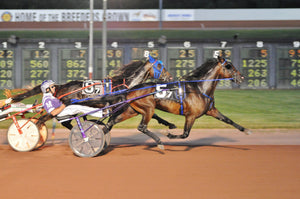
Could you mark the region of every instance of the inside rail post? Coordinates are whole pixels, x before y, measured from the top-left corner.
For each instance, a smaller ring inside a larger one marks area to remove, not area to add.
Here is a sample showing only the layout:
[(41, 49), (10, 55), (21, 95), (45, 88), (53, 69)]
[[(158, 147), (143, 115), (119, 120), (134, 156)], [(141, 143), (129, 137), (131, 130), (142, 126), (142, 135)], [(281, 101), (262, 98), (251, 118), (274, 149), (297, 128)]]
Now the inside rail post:
[(89, 78), (90, 80), (93, 79), (93, 23), (94, 17), (93, 10), (94, 4), (94, 0), (90, 0), (90, 13), (89, 30), (89, 65), (88, 69), (89, 73)]
[(106, 58), (107, 42), (107, 35), (106, 18), (107, 1), (108, 0), (103, 0), (103, 13), (102, 30), (102, 79), (105, 79), (106, 75), (107, 77), (106, 70), (106, 62), (107, 62)]

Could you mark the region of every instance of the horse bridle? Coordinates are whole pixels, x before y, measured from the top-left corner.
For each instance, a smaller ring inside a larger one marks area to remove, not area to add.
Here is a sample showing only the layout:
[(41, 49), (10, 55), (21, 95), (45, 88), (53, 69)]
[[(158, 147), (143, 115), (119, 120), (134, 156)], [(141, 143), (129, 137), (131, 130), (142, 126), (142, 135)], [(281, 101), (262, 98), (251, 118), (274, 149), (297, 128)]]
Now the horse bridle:
[[(236, 83), (237, 75), (237, 71), (236, 71), (232, 69), (229, 73), (233, 78), (233, 79)], [(227, 60), (225, 58), (223, 63), (221, 63), (221, 66), (223, 67), (223, 71), (225, 74), (226, 63), (229, 64)]]
[[(154, 59), (154, 58), (149, 55), (149, 62), (150, 62), (154, 72), (154, 79), (159, 79), (161, 77), (164, 67), (162, 61)], [(159, 70), (158, 65), (159, 63), (161, 66), (161, 67)]]
[[(157, 60), (153, 63), (151, 63), (154, 73), (154, 77), (155, 79), (159, 79), (162, 74), (164, 67), (161, 61)], [(161, 69), (158, 68), (158, 64), (162, 65), (161, 66)]]

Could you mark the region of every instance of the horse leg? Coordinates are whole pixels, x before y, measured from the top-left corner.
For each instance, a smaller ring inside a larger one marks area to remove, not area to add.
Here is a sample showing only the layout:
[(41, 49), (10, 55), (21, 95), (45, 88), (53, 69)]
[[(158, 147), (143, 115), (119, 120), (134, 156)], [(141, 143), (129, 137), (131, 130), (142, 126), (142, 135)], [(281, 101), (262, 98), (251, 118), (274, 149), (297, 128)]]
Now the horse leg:
[(231, 125), (233, 126), (242, 132), (243, 132), (247, 135), (250, 135), (252, 132), (250, 130), (243, 127), (234, 122), (230, 119), (221, 113), (214, 107), (210, 110), (209, 111), (208, 110), (206, 114), (215, 118), (221, 121)]
[(158, 136), (152, 132), (147, 129), (147, 124), (144, 124), (143, 119), (142, 122), (139, 124), (138, 129), (140, 131), (150, 137), (157, 143), (157, 147), (161, 149), (162, 150), (164, 150), (164, 146), (162, 142)]
[(162, 124), (169, 127), (169, 129), (173, 129), (177, 128), (175, 124), (171, 123), (170, 123), (167, 121), (163, 119), (156, 114), (155, 113), (152, 117), (152, 118), (157, 120), (159, 124)]
[(116, 124), (128, 119), (137, 115), (139, 114), (129, 106), (130, 107), (124, 108), (126, 109), (120, 112), (117, 112), (110, 117), (107, 123), (108, 124), (104, 124), (103, 130), (105, 134), (109, 132), (113, 127)]
[(38, 128), (41, 128), (41, 125), (45, 123), (47, 121), (53, 118), (54, 117), (50, 114), (46, 114), (46, 115), (41, 116), (38, 120), (36, 124)]
[(196, 118), (191, 116), (186, 116), (186, 122), (185, 120), (184, 130), (183, 134), (179, 135), (175, 135), (170, 133), (167, 134), (167, 137), (170, 139), (184, 139), (188, 137), (192, 127), (194, 123)]
[[(158, 147), (163, 150), (164, 148), (163, 144), (158, 136), (153, 133), (147, 129), (147, 124), (145, 124), (145, 120), (143, 118), (142, 120), (138, 127), (138, 130), (147, 135), (153, 139), (154, 139), (157, 144)], [(138, 114), (135, 112), (134, 112), (135, 114), (130, 117), (124, 117), (123, 113), (116, 117), (111, 117), (108, 122), (103, 128), (103, 130), (105, 134), (109, 132), (115, 124), (119, 123), (120, 122), (130, 118)]]

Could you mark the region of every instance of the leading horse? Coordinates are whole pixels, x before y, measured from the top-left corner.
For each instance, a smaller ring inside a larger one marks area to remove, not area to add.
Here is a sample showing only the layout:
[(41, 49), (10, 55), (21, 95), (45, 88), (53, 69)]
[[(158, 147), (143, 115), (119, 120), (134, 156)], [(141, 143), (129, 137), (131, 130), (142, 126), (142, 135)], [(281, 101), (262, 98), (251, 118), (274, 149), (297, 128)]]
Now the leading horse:
[[(154, 83), (145, 83), (136, 86), (129, 90), (126, 95), (126, 99), (132, 99), (138, 96), (143, 96), (153, 92), (157, 94), (147, 96), (143, 98), (130, 102), (127, 106), (121, 109), (111, 116), (108, 122), (103, 130), (108, 133), (114, 125), (118, 123), (140, 114), (142, 115), (142, 119), (138, 127), (138, 130), (154, 139), (159, 148), (163, 149), (163, 145), (159, 137), (148, 129), (148, 124), (154, 113), (155, 108), (171, 113), (185, 116), (184, 132), (181, 135), (167, 134), (168, 138), (173, 139), (178, 138), (182, 139), (187, 138), (196, 119), (204, 115), (211, 116), (221, 121), (231, 125), (243, 132), (250, 134), (250, 130), (239, 125), (221, 113), (215, 106), (214, 93), (219, 80), (227, 78), (238, 84), (242, 82), (244, 78), (231, 62), (230, 62), (219, 56), (218, 58), (209, 60), (191, 72), (187, 75), (182, 77), (182, 81), (178, 82), (158, 84)], [(114, 96), (108, 96), (99, 100), (109, 101), (113, 100)], [(177, 98), (170, 98), (174, 93)]]

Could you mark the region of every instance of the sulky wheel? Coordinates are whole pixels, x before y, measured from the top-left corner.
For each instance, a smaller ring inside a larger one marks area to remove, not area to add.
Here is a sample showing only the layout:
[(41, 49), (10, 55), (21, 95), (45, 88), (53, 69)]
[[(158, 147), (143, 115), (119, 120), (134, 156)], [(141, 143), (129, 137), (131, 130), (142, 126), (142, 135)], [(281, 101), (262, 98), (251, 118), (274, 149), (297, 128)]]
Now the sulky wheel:
[(109, 132), (105, 134), (105, 148), (107, 148), (110, 144), (111, 140), (111, 136), (110, 132)]
[(69, 143), (71, 148), (75, 154), (81, 157), (93, 157), (98, 155), (102, 150), (104, 146), (105, 142), (105, 136), (103, 132), (102, 128), (101, 128), (93, 122), (87, 121), (85, 121), (81, 124), (84, 130), (88, 129), (85, 133), (86, 137), (84, 139), (83, 137), (80, 130), (78, 126), (73, 127), (70, 134), (69, 139)]
[(20, 128), (20, 131), (18, 131), (18, 128), (15, 123), (12, 123), (8, 129), (7, 136), (8, 142), (9, 144), (14, 150), (22, 152), (30, 151), (34, 149), (37, 145), (40, 139), (40, 135), (39, 130), (35, 123), (27, 119), (19, 119), (21, 120), (17, 120), (17, 123)]
[[(34, 148), (37, 149), (38, 149), (43, 146), (46, 142), (48, 138), (48, 130), (45, 124), (42, 124), (40, 128), (39, 127), (40, 139), (36, 147)], [(34, 121), (32, 122), (37, 123), (38, 119), (31, 119), (31, 121)]]
[[(103, 150), (105, 150), (110, 144), (111, 140), (111, 136), (110, 132), (109, 132), (105, 134), (105, 142)], [(97, 125), (102, 129), (103, 129), (104, 125)]]

